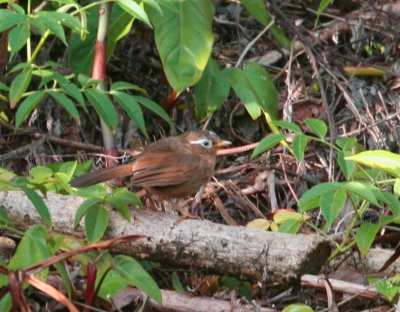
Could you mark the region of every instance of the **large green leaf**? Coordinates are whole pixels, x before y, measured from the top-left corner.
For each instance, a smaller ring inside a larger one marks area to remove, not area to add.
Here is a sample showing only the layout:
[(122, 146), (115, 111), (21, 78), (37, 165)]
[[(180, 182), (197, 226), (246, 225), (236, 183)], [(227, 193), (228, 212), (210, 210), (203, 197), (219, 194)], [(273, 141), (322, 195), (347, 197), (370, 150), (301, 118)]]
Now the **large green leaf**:
[(134, 96), (135, 100), (148, 109), (163, 119), (171, 125), (172, 125), (172, 121), (168, 114), (165, 111), (160, 105), (153, 101), (148, 98), (141, 96)]
[(115, 128), (117, 124), (117, 114), (115, 110), (114, 106), (107, 94), (100, 90), (92, 88), (85, 89), (85, 94), (89, 101), (93, 106), (97, 113), (107, 125), (111, 128)]
[(345, 158), (347, 160), (351, 160), (363, 165), (378, 169), (383, 171), (395, 177), (400, 178), (400, 155), (388, 151), (380, 150), (375, 150), (373, 151), (367, 151)]
[(118, 103), (128, 115), (131, 120), (135, 122), (144, 135), (148, 138), (148, 135), (143, 114), (141, 107), (136, 101), (134, 97), (134, 96), (128, 94), (120, 91), (113, 91), (112, 94), (115, 98)]
[(142, 21), (151, 27), (151, 25), (146, 13), (142, 7), (137, 3), (133, 0), (116, 0), (116, 3), (125, 11), (134, 17)]
[(33, 190), (32, 189), (25, 186), (21, 186), (22, 191), (23, 191), (30, 200), (37, 210), (42, 219), (45, 224), (50, 225), (51, 225), (51, 216), (47, 206), (44, 201), (42, 197)]
[(251, 158), (253, 158), (257, 156), (276, 145), (286, 137), (286, 136), (287, 135), (278, 133), (279, 134), (271, 134), (261, 140), (254, 150), (251, 156)]
[(16, 269), (22, 269), (30, 265), (34, 264), (51, 256), (47, 244), (48, 235), (45, 229), (42, 226), (36, 225), (28, 229), (25, 233), (20, 242), (14, 255), (10, 261), (9, 265), (9, 269), (15, 270)]
[(333, 223), (339, 215), (343, 209), (346, 202), (347, 196), (346, 191), (339, 187), (336, 191), (328, 192), (322, 194), (320, 198), (320, 203), (321, 211), (327, 223), (328, 230), (330, 229)]
[(10, 49), (10, 58), (13, 58), (16, 53), (25, 45), (30, 35), (30, 31), (28, 25), (26, 24), (22, 24), (17, 27), (13, 28), (10, 32), (8, 36)]
[[(267, 10), (264, 0), (239, 0), (242, 4), (257, 21), (264, 26), (267, 26), (272, 20), (272, 18)], [(287, 38), (285, 34), (281, 28), (275, 24), (271, 26), (270, 31), (276, 41), (285, 49), (289, 50), (291, 45), (291, 41)]]
[(270, 114), (272, 118), (276, 118), (278, 113), (277, 92), (276, 88), (268, 72), (261, 66), (255, 63), (248, 63), (242, 71), (238, 68), (229, 68), (225, 70), (226, 75), (229, 77), (230, 83), (236, 94), (242, 101), (247, 111), (254, 120), (260, 117), (262, 110)]
[(98, 241), (102, 238), (109, 223), (109, 215), (106, 209), (101, 206), (95, 205), (90, 207), (89, 207), (85, 215), (85, 231), (87, 239), (89, 243), (93, 243)]
[(54, 12), (50, 12), (42, 11), (37, 14), (37, 18), (35, 21), (35, 26), (38, 26), (39, 23), (41, 23), (47, 28), (59, 39), (66, 45), (67, 45), (64, 28), (62, 27), (56, 17), (51, 13), (55, 13)]
[(45, 95), (45, 90), (41, 90), (34, 93), (29, 96), (21, 103), (16, 112), (16, 127), (18, 128), (24, 121), (31, 112), (40, 102), (44, 97)]
[(204, 120), (208, 115), (210, 113), (214, 112), (219, 109), (227, 98), (229, 93), (230, 87), (228, 82), (214, 59), (210, 58), (208, 63), (202, 76), (199, 82), (196, 86), (194, 95), (196, 108), (196, 116), (198, 120)]
[(82, 218), (87, 212), (89, 208), (95, 206), (102, 201), (101, 200), (100, 198), (88, 198), (80, 205), (75, 214), (74, 224), (73, 225), (73, 229), (76, 229), (79, 224), (79, 223)]
[(211, 0), (188, 0), (184, 1), (176, 0), (160, 0), (159, 4), (163, 13), (161, 13), (152, 6), (146, 5), (145, 8), (154, 27), (156, 43), (167, 78), (173, 89), (179, 93), (187, 87), (195, 84), (201, 77), (202, 73), (206, 66), (212, 49), (214, 38), (212, 28), (212, 24), (214, 13), (214, 6)]
[(343, 185), (342, 184), (337, 182), (324, 182), (326, 183), (321, 183), (317, 185), (316, 185), (303, 194), (298, 203), (299, 211), (306, 211), (319, 207), (319, 202), (321, 195), (322, 195), (328, 192), (334, 192), (339, 188)]
[(153, 279), (143, 268), (136, 260), (130, 257), (123, 255), (119, 255), (114, 258), (114, 267), (117, 272), (123, 277), (128, 280), (132, 284), (136, 286), (145, 293), (158, 302), (161, 303), (162, 299), (161, 292), (159, 288)]
[[(95, 44), (99, 17), (98, 6), (90, 8), (87, 12), (88, 20), (88, 35), (83, 41), (78, 33), (71, 33), (68, 57), (69, 66), (73, 68), (75, 72), (90, 75), (92, 70), (95, 48)], [(118, 6), (114, 5), (112, 9), (109, 27), (107, 34), (107, 61), (109, 60), (114, 50), (116, 43), (128, 33), (131, 28), (133, 20), (132, 16), (123, 10)]]
[(30, 68), (24, 71), (23, 71), (15, 77), (11, 84), (10, 89), (9, 98), (10, 102), (10, 106), (11, 108), (15, 108), (18, 102), (21, 98), (23, 94), (27, 89), (31, 81), (32, 75), (32, 69)]
[(366, 223), (362, 223), (356, 234), (356, 239), (357, 245), (360, 251), (363, 256), (367, 255), (368, 252), (378, 232), (380, 227), (379, 224)]
[(62, 93), (49, 90), (48, 92), (56, 102), (62, 106), (79, 124), (80, 120), (79, 113), (72, 101), (65, 95)]
[(3, 31), (21, 23), (25, 21), (28, 17), (28, 16), (24, 14), (20, 14), (10, 11), (11, 10), (0, 9), (0, 32), (4, 32)]
[(319, 138), (324, 139), (327, 133), (327, 127), (325, 123), (322, 120), (314, 118), (306, 118), (304, 122), (312, 132), (318, 136)]
[(298, 161), (302, 161), (304, 157), (305, 148), (306, 148), (308, 140), (308, 138), (306, 135), (302, 134), (299, 134), (294, 137), (292, 145), (294, 155)]

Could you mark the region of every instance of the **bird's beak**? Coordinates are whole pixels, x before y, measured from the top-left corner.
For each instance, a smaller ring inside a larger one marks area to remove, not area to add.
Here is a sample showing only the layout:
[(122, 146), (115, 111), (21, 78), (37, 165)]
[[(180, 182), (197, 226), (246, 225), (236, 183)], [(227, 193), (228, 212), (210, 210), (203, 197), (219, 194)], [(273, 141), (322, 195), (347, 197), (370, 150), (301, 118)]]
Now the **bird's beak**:
[(221, 148), (229, 146), (233, 143), (232, 142), (225, 140), (221, 140), (223, 141), (219, 141), (215, 146), (218, 148)]

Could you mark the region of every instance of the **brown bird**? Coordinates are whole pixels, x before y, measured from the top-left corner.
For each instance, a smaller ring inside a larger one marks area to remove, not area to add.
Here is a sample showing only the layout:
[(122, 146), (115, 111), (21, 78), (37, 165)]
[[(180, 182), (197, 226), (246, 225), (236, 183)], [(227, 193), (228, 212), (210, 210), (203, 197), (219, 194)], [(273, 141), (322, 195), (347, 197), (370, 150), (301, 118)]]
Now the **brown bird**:
[(131, 162), (114, 167), (103, 169), (83, 175), (72, 180), (71, 185), (75, 187), (82, 187), (117, 178), (131, 176), (131, 184), (142, 187), (149, 193), (158, 195), (161, 200), (173, 198), (183, 198), (193, 194), (208, 183), (213, 176), (216, 163), (217, 149), (228, 146), (232, 142), (221, 140), (213, 131), (194, 131), (179, 136), (163, 138), (147, 146), (144, 150), (136, 159)]

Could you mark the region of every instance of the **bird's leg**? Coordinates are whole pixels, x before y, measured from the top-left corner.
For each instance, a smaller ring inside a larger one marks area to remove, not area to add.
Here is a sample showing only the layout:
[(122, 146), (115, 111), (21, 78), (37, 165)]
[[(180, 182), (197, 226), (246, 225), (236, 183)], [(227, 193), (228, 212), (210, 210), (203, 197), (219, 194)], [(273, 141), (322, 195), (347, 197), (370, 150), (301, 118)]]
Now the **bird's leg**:
[(159, 210), (155, 204), (154, 200), (153, 200), (151, 192), (149, 190), (145, 189), (148, 199), (149, 199), (150, 207), (152, 210), (159, 211)]
[(191, 204), (190, 213), (194, 215), (197, 215), (197, 213), (200, 207), (201, 207), (201, 203), (202, 197), (204, 193), (206, 185), (202, 185), (198, 192), (196, 194), (194, 199)]

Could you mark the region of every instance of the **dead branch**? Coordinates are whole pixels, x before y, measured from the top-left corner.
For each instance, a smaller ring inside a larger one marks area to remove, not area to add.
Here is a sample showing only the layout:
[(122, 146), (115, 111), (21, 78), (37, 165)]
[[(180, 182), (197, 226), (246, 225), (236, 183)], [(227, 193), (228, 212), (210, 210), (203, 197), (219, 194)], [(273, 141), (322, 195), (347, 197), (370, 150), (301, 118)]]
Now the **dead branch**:
[[(249, 280), (258, 281), (267, 280), (285, 282), (295, 279), (306, 273), (316, 273), (328, 257), (331, 250), (329, 243), (321, 237), (314, 235), (291, 235), (217, 224), (204, 220), (179, 220), (177, 216), (161, 212), (148, 211), (144, 209), (135, 211), (135, 219), (131, 224), (117, 213), (110, 211), (111, 218), (108, 230), (105, 238), (111, 239), (128, 235), (142, 235), (151, 237), (151, 240), (141, 240), (128, 244), (113, 247), (114, 251), (132, 256), (136, 258), (149, 259), (169, 266), (181, 268), (193, 268), (223, 275), (230, 275)], [(83, 199), (75, 196), (64, 196), (49, 193), (45, 201), (52, 215), (53, 230), (60, 233), (83, 237), (83, 230), (81, 226), (74, 233), (72, 226), (75, 214)], [(16, 221), (23, 228), (41, 221), (35, 208), (23, 192), (14, 191), (0, 192), (0, 201), (10, 217)]]

